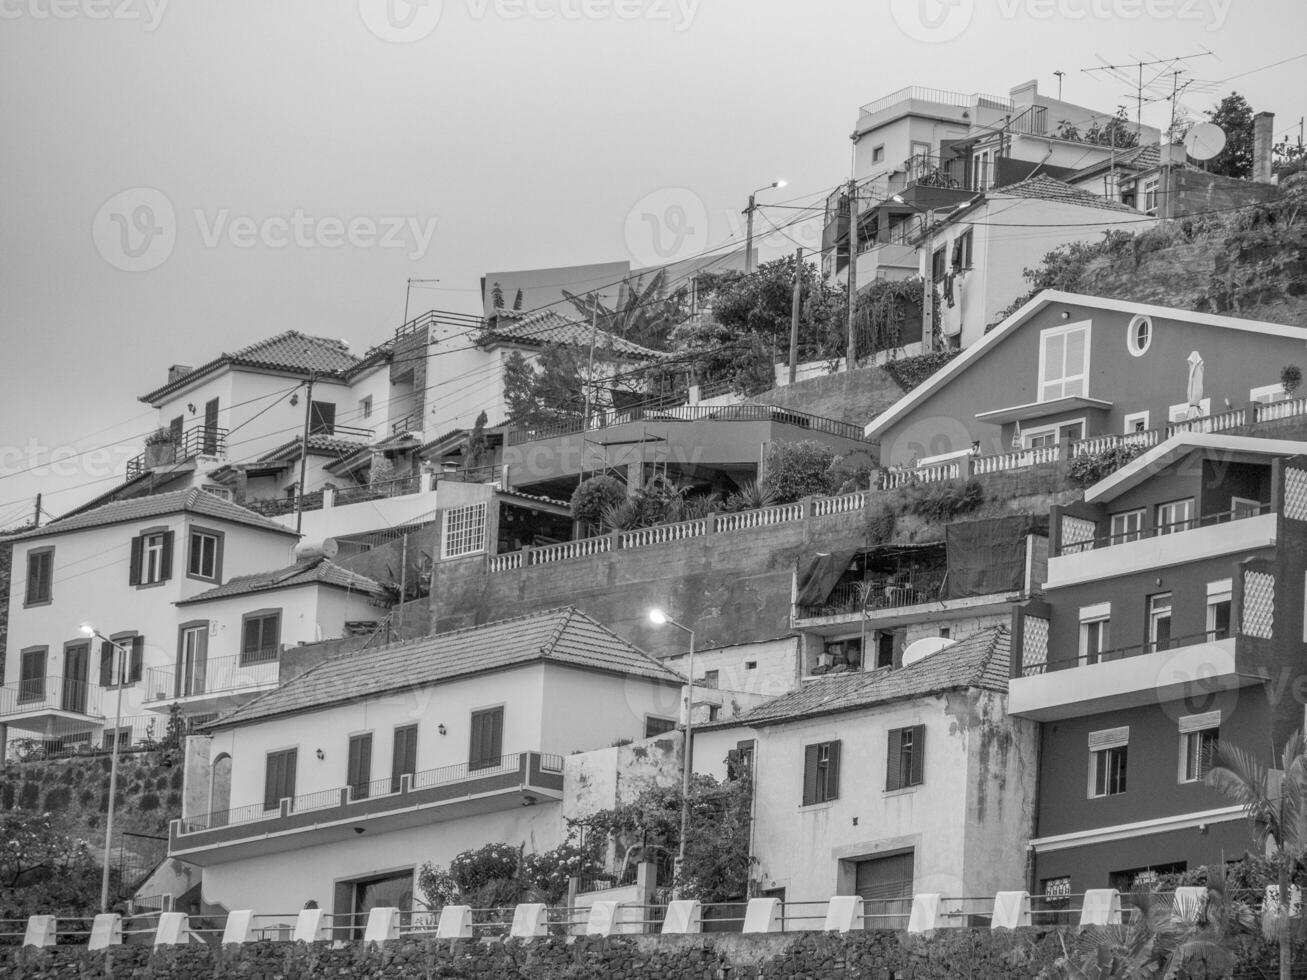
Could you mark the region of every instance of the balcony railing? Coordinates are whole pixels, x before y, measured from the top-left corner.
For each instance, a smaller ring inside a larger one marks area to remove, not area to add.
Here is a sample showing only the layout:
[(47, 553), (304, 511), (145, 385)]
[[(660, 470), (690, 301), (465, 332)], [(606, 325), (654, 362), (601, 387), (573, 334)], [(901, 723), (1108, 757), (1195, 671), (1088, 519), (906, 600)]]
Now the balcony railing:
[(1228, 639), (1234, 635), (1229, 628), (1225, 628), (1149, 641), (1083, 654), (1075, 658), (1067, 658), (1023, 665), (1019, 674), (1023, 677), (1038, 676), (1053, 672), (1126, 659), (1203, 643), (1208, 643)]
[(0, 719), (10, 716), (59, 712), (88, 717), (100, 717), (101, 689), (98, 685), (55, 676), (26, 679), (0, 688)]
[(275, 685), (279, 675), (279, 648), (269, 648), (268, 652), (260, 651), (253, 654), (210, 659), (203, 663), (181, 671), (174, 668), (150, 668), (146, 670), (144, 699), (146, 704), (247, 690)]
[[(148, 469), (146, 457), (154, 453), (160, 466), (181, 463), (199, 456), (226, 456), (228, 429), (202, 425), (197, 425), (183, 432), (177, 441), (150, 448), (127, 462), (126, 477), (132, 479), (139, 476)], [(167, 453), (169, 447), (173, 452)]]
[(1268, 502), (1255, 507), (1240, 507), (1230, 510), (1155, 526), (1149, 528), (1095, 537), (1087, 540), (1063, 544), (1057, 549), (1057, 556), (1071, 555), (1146, 539), (1185, 532), (1194, 529), (1222, 524), (1263, 515), (1272, 512)]
[[(775, 422), (864, 442), (865, 436), (861, 426), (775, 406), (745, 404), (726, 406), (681, 406), (659, 409), (642, 408), (610, 411), (592, 421), (591, 429), (630, 422), (720, 421), (737, 422)], [(510, 446), (565, 436), (582, 432), (584, 428), (581, 417), (542, 425), (510, 429), (505, 442)]]
[(798, 618), (813, 618), (845, 615), (862, 612), (872, 613), (880, 610), (907, 607), (937, 601), (942, 597), (947, 574), (946, 568), (913, 571), (907, 574), (876, 576), (865, 580), (839, 583), (824, 603), (799, 606), (797, 612)]
[(966, 93), (921, 86), (907, 86), (861, 107), (860, 111), (863, 116), (873, 115), (901, 103), (913, 100), (967, 108), (987, 107), (1000, 111), (1012, 111), (1014, 107), (1011, 99), (980, 93)]
[(338, 506), (397, 496), (406, 496), (419, 492), (420, 479), (417, 473), (409, 476), (363, 486), (347, 487), (336, 489), (333, 494), (333, 506)]

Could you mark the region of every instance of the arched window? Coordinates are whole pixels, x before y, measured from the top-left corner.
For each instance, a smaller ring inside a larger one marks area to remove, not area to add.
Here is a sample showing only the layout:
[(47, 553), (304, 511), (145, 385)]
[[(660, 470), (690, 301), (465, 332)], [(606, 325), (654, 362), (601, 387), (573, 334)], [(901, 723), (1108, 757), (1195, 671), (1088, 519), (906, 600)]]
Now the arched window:
[(1127, 334), (1127, 343), (1128, 349), (1132, 356), (1138, 357), (1143, 355), (1148, 349), (1151, 344), (1153, 329), (1150, 317), (1142, 315), (1137, 315), (1130, 322)]

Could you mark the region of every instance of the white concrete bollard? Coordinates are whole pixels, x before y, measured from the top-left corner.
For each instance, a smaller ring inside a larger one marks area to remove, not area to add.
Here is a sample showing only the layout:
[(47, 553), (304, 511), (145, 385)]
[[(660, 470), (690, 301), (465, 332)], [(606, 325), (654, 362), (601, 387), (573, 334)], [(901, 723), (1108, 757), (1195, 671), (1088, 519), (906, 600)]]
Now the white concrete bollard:
[(472, 912), (470, 906), (462, 905), (444, 906), (440, 911), (437, 924), (436, 935), (437, 939), (469, 939), (473, 937), (473, 931)]
[(365, 929), (364, 942), (381, 942), (399, 938), (400, 910), (395, 907), (375, 907), (369, 912)]
[(743, 934), (783, 932), (782, 903), (778, 898), (755, 898), (749, 900), (746, 910)]
[(1079, 923), (1079, 926), (1120, 924), (1122, 920), (1120, 894), (1117, 889), (1092, 889), (1085, 892)]
[(302, 909), (298, 915), (292, 941), (310, 943), (318, 941), (324, 912), (320, 908)]
[(120, 915), (112, 913), (101, 913), (94, 917), (88, 946), (89, 950), (105, 949), (112, 945), (121, 945), (123, 941), (122, 919)]
[(510, 932), (510, 937), (527, 939), (547, 936), (547, 906), (542, 903), (524, 903), (516, 906)]
[(160, 916), (155, 936), (154, 946), (187, 945), (190, 940), (189, 920), (187, 914), (175, 912), (164, 912)]
[(674, 900), (668, 904), (660, 933), (667, 935), (696, 934), (702, 932), (702, 904), (696, 900)]
[(843, 933), (863, 929), (863, 902), (860, 896), (837, 896), (830, 899), (824, 925), (824, 930)]
[(33, 915), (28, 918), (23, 945), (44, 948), (56, 945), (57, 923), (56, 917), (52, 915)]
[(1005, 928), (1012, 929), (1031, 925), (1030, 904), (1030, 894), (1025, 891), (999, 892), (995, 897), (991, 929)]
[(941, 895), (937, 893), (925, 893), (914, 896), (907, 931), (911, 933), (922, 933), (932, 931), (939, 927), (939, 906), (941, 899)]
[(586, 927), (586, 936), (610, 936), (619, 931), (622, 921), (623, 902), (605, 900), (594, 902), (591, 907)]
[(1175, 889), (1173, 904), (1174, 918), (1187, 922), (1196, 922), (1207, 901), (1207, 888), (1200, 886), (1182, 886)]
[(250, 942), (254, 915), (253, 910), (239, 910), (228, 913), (221, 942), (223, 945), (230, 944), (242, 944)]

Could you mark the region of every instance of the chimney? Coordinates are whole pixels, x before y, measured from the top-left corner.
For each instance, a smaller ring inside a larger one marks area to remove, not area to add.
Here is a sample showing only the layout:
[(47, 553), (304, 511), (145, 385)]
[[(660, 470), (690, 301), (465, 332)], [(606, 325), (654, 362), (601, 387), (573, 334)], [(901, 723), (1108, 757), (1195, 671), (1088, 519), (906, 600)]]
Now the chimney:
[(171, 366), (168, 370), (168, 383), (171, 383), (193, 371), (191, 366), (177, 364)]
[(1270, 112), (1259, 112), (1254, 116), (1253, 123), (1254, 127), (1253, 150), (1252, 179), (1258, 183), (1272, 183), (1272, 162), (1274, 114)]
[(1034, 103), (1038, 94), (1038, 86), (1037, 79), (1032, 79), (1010, 88), (1009, 97), (1015, 107), (1023, 107)]

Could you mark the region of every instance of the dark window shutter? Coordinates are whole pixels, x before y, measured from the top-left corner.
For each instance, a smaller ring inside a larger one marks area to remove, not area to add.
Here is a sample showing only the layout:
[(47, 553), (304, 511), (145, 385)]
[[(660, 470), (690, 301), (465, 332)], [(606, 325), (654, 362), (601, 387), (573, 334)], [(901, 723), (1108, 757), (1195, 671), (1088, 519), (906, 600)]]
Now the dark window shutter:
[(902, 729), (889, 730), (888, 737), (888, 749), (886, 791), (898, 790), (902, 786), (901, 765)]
[(366, 798), (369, 794), (371, 775), (372, 734), (351, 737), (349, 741), (348, 770), (348, 783), (353, 792), (353, 798), (358, 799)]
[(913, 734), (912, 745), (913, 749), (911, 763), (910, 785), (920, 785), (924, 782), (925, 725), (916, 725), (912, 730)]
[(842, 744), (838, 739), (829, 743), (829, 752), (825, 800), (833, 800), (839, 797), (840, 748)]
[(115, 650), (111, 643), (103, 642), (101, 648), (99, 682), (101, 687), (111, 687), (114, 683), (114, 670)]
[(142, 636), (135, 636), (130, 639), (130, 665), (128, 677), (128, 683), (134, 683), (140, 681), (143, 675), (143, 667), (144, 641)]
[(403, 774), (413, 774), (416, 770), (416, 753), (417, 725), (412, 725), (395, 729), (392, 757), (391, 792), (400, 792), (400, 779)]
[(491, 713), (488, 736), (489, 740), (487, 747), (487, 761), (497, 764), (503, 753), (502, 737), (504, 716), (502, 707)]
[(266, 761), (264, 807), (265, 811), (275, 809), (278, 801), (278, 789), (281, 781), (282, 757), (280, 753), (268, 754)]
[(129, 570), (129, 585), (139, 585), (143, 543), (143, 539), (139, 536), (132, 539), (130, 551)]
[(804, 767), (802, 797), (802, 805), (810, 805), (816, 802), (817, 792), (818, 758), (819, 746), (815, 744), (804, 747)]
[(170, 579), (172, 575), (172, 569), (175, 534), (171, 531), (167, 531), (162, 535), (163, 539), (160, 567), (160, 580), (165, 581)]

